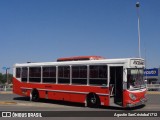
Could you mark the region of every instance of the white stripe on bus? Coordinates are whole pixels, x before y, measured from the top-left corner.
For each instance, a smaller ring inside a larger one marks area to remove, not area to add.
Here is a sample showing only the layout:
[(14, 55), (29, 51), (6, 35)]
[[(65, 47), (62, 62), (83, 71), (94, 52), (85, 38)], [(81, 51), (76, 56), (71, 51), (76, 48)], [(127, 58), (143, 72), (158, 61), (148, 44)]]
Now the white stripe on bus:
[[(42, 89), (38, 89), (37, 87), (37, 90), (44, 91), (56, 92), (69, 93), (82, 94), (89, 94), (89, 92), (82, 92), (72, 91), (60, 90), (56, 90)], [(97, 95), (104, 96), (108, 96), (109, 94), (100, 93), (96, 93)], [(32, 90), (34, 88), (29, 88), (21, 87), (21, 89), (25, 89)]]

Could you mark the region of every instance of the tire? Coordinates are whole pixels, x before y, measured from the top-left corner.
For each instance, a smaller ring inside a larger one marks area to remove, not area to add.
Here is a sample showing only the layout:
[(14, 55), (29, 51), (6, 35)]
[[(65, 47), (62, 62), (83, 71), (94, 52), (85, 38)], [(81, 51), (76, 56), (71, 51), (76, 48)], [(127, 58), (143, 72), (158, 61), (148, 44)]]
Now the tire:
[(36, 102), (39, 100), (39, 94), (38, 90), (34, 89), (33, 89), (30, 96), (30, 100)]
[(98, 96), (99, 95), (97, 95), (93, 93), (89, 93), (87, 96), (87, 106), (89, 107), (96, 108), (100, 106), (100, 100)]

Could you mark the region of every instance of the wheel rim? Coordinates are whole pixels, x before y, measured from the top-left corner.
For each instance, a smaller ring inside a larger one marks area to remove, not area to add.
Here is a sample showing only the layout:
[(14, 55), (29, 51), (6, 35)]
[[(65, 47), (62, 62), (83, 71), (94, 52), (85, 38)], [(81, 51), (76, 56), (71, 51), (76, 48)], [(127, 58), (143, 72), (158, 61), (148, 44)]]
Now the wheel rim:
[(87, 97), (87, 106), (92, 107), (97, 107), (101, 104), (100, 103), (98, 96), (95, 94), (89, 94)]
[(96, 98), (91, 98), (91, 100), (90, 100), (92, 104), (96, 104)]

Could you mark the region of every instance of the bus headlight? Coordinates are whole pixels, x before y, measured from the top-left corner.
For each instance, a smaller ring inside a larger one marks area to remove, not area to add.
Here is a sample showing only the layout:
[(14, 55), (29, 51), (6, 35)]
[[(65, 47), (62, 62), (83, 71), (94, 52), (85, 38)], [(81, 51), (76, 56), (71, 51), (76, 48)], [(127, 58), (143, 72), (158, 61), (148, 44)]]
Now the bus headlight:
[(136, 96), (134, 94), (130, 93), (129, 96), (131, 100), (136, 100)]

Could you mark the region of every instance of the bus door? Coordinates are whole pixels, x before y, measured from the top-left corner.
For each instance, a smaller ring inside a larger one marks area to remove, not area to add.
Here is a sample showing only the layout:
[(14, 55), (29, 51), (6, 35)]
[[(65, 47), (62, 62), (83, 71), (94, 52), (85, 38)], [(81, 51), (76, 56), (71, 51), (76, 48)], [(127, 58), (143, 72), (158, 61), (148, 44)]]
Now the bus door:
[(109, 84), (110, 90), (110, 105), (118, 105), (123, 106), (123, 66), (110, 66), (110, 80)]

